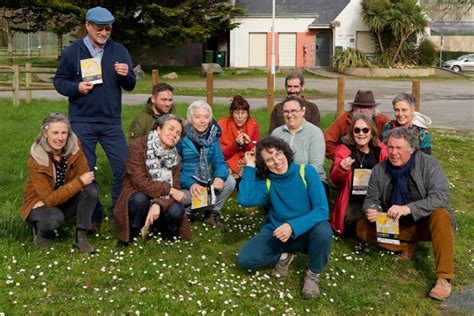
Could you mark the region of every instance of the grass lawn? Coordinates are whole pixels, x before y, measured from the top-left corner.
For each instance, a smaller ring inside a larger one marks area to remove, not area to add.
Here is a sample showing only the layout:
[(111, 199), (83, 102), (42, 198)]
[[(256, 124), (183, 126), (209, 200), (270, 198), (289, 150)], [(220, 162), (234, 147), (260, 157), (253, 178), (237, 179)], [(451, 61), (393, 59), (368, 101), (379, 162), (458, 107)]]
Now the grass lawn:
[[(329, 263), (321, 277), (321, 297), (311, 301), (303, 301), (300, 294), (308, 257), (299, 253), (291, 266), (289, 278), (280, 282), (270, 277), (270, 268), (248, 273), (236, 267), (236, 255), (242, 245), (258, 231), (263, 217), (261, 208), (246, 209), (238, 206), (235, 196), (227, 203), (223, 211), (226, 229), (213, 229), (198, 221), (192, 224), (193, 238), (191, 242), (165, 242), (157, 238), (137, 241), (124, 249), (115, 249), (116, 238), (112, 226), (105, 222), (100, 234), (89, 238), (98, 251), (93, 255), (81, 254), (71, 248), (74, 227), (71, 223), (50, 240), (50, 251), (42, 252), (32, 242), (31, 233), (19, 217), (23, 189), (27, 176), (26, 164), (30, 147), (39, 129), (40, 122), (48, 112), (68, 110), (66, 103), (40, 100), (14, 108), (10, 100), (0, 99), (1, 132), (0, 153), (0, 283), (0, 311), (8, 315), (39, 314), (179, 314), (241, 314), (245, 315), (266, 314), (440, 314), (442, 310), (439, 302), (427, 298), (427, 294), (434, 284), (434, 263), (430, 243), (419, 245), (414, 261), (398, 262), (391, 253), (379, 250), (350, 239), (335, 238)], [(473, 265), (474, 216), (472, 206), (474, 200), (472, 155), (474, 148), (471, 135), (454, 132), (433, 132), (435, 157), (440, 160), (450, 181), (451, 203), (456, 212), (458, 227), (456, 246), (454, 291), (460, 291), (474, 280)], [(100, 183), (101, 198), (107, 207), (110, 202), (111, 172), (103, 153), (99, 148), (98, 170), (96, 176)], [(141, 106), (127, 106), (122, 110), (125, 131), (133, 117), (141, 110)], [(268, 129), (268, 116), (263, 108), (251, 113), (260, 122), (262, 134)], [(228, 112), (227, 106), (216, 105), (214, 110), (216, 119)], [(323, 130), (335, 119), (332, 114), (323, 117)], [(186, 105), (178, 104), (178, 114), (184, 115)]]

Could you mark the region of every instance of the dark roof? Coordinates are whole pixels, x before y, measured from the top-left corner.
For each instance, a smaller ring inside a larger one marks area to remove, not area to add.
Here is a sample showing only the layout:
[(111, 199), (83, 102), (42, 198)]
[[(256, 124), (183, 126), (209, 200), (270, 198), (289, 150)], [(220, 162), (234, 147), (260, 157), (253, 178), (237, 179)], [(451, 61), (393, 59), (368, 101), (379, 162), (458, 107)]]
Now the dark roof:
[(474, 35), (474, 21), (434, 21), (431, 27), (431, 32), (435, 34), (452, 35)]
[[(315, 19), (312, 23), (312, 25), (317, 24), (317, 25), (328, 24), (335, 19), (351, 0), (275, 0), (275, 13), (276, 17), (314, 17)], [(236, 0), (235, 3), (236, 7), (244, 9), (244, 16), (272, 16), (272, 0)]]

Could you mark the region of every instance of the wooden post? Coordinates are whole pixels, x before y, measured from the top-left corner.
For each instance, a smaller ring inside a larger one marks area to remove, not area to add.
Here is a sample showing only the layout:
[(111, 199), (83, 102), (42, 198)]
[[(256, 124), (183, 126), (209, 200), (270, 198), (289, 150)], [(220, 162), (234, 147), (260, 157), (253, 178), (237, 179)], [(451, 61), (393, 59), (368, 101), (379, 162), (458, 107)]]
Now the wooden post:
[(208, 71), (207, 74), (207, 102), (212, 108), (213, 104), (213, 72)]
[(29, 88), (31, 88), (32, 74), (30, 71), (31, 71), (31, 63), (26, 63), (25, 66), (25, 85), (26, 91), (25, 89), (26, 97), (26, 103), (31, 103), (32, 99), (32, 90)]
[(415, 98), (416, 100), (415, 111), (420, 112), (420, 80), (413, 80), (412, 83), (412, 94)]
[(345, 78), (344, 76), (340, 76), (338, 77), (337, 90), (337, 106), (336, 117), (338, 117), (344, 113), (345, 90)]
[(152, 86), (153, 86), (158, 83), (159, 83), (159, 70), (157, 69), (152, 69)]
[(19, 65), (14, 65), (12, 66), (13, 72), (13, 105), (16, 107), (18, 107), (20, 103), (20, 91), (19, 72)]
[(272, 73), (268, 73), (267, 78), (267, 112), (272, 112), (274, 105), (274, 76)]

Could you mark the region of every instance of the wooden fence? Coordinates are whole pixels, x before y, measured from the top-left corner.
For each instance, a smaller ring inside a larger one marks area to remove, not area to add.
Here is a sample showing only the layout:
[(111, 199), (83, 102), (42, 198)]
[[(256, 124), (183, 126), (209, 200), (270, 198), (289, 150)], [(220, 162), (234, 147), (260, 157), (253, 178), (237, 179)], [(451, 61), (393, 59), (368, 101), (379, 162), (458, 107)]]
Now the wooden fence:
[[(13, 78), (12, 83), (0, 83), (0, 91), (12, 91), (13, 95), (12, 98), (14, 106), (19, 106), (20, 102), (20, 91), (26, 91), (26, 102), (30, 103), (32, 99), (32, 90), (55, 90), (55, 89), (52, 83), (45, 83), (33, 82), (32, 78), (32, 74), (53, 74), (56, 72), (56, 68), (45, 68), (33, 67), (27, 62), (23, 68), (18, 65), (0, 65), (0, 73), (13, 74)], [(21, 82), (20, 77), (20, 73), (24, 73), (24, 82)]]
[[(18, 65), (0, 65), (0, 73), (13, 73), (13, 80), (12, 84), (8, 83), (0, 83), (0, 91), (13, 91), (13, 104), (19, 107), (20, 99), (20, 90), (26, 90), (26, 102), (30, 103), (32, 99), (32, 90), (54, 90), (54, 86), (49, 83), (32, 83), (32, 74), (55, 74), (56, 68), (46, 68), (32, 67), (28, 62), (23, 68)], [(337, 103), (336, 114), (338, 116), (344, 113), (345, 85), (345, 76), (339, 76), (337, 83)], [(274, 76), (268, 73), (267, 80), (267, 111), (271, 112), (274, 106)], [(206, 93), (207, 103), (212, 106), (214, 97), (213, 73), (208, 71), (206, 81)], [(412, 93), (415, 97), (417, 101), (416, 106), (416, 111), (420, 111), (420, 80), (412, 80)], [(158, 69), (152, 69), (152, 85), (159, 83), (159, 73)], [(23, 85), (20, 81), (20, 73), (25, 73), (25, 81)]]

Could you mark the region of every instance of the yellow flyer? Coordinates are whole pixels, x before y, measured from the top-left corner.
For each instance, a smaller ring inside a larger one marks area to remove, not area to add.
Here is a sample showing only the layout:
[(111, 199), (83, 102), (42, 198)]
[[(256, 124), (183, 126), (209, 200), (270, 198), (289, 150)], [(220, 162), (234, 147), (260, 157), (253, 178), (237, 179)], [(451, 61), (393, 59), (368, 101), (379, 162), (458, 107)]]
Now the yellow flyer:
[(355, 168), (353, 172), (353, 177), (352, 194), (355, 195), (366, 195), (367, 193), (368, 185), (372, 170), (371, 169)]
[(83, 80), (86, 81), (91, 82), (95, 84), (99, 84), (103, 82), (102, 80), (101, 59), (102, 58), (96, 57), (94, 58), (84, 59), (80, 60), (81, 68), (81, 72)]
[(398, 220), (392, 219), (388, 217), (387, 213), (379, 212), (377, 217), (376, 224), (377, 242), (384, 243), (399, 245), (400, 244), (399, 235), (399, 224)]
[(201, 187), (201, 191), (199, 196), (195, 197), (193, 195), (191, 209), (194, 210), (206, 210), (208, 209), (215, 204), (216, 199), (215, 194), (214, 187), (213, 186), (209, 187)]

